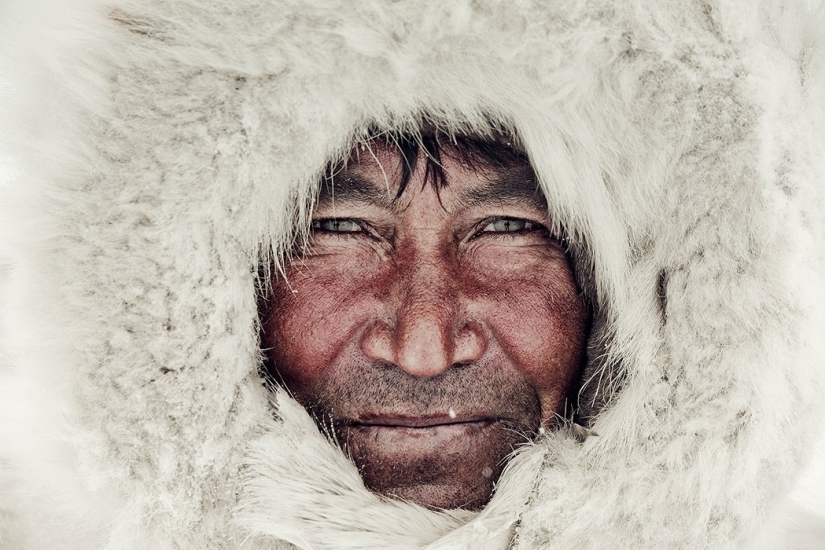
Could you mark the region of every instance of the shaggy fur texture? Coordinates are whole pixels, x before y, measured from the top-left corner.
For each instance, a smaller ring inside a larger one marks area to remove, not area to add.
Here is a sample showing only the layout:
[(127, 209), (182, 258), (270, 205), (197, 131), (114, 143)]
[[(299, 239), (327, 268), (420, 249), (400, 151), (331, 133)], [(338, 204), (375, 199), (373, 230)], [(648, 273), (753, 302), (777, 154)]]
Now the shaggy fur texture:
[[(290, 0), (5, 0), (0, 8), (0, 144), (17, 172), (0, 186), (0, 237), (14, 264), (3, 309), (0, 413), (0, 546), (13, 549), (450, 548), (736, 548), (748, 543), (793, 482), (821, 422), (825, 387), (825, 240), (822, 227), (825, 136), (825, 13), (814, 0), (594, 0), (489, 2)], [(600, 435), (582, 440), (576, 430), (560, 429), (519, 452), (508, 467), (490, 505), (478, 514), (428, 511), (414, 505), (383, 500), (365, 490), (356, 472), (288, 396), (271, 396), (261, 385), (256, 300), (259, 259), (284, 251), (305, 224), (319, 176), (328, 163), (341, 157), (369, 126), (408, 129), (424, 120), (449, 130), (485, 132), (496, 125), (518, 136), (533, 162), (555, 219), (565, 227), (578, 256), (577, 272), (597, 311), (579, 417)]]

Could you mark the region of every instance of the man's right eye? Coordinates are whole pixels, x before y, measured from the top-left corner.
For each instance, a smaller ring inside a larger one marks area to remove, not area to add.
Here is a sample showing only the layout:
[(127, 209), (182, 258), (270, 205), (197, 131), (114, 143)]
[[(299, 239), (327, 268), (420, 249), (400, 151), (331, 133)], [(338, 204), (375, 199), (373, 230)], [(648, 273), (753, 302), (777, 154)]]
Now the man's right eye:
[(314, 231), (320, 231), (336, 233), (355, 233), (362, 232), (361, 226), (356, 222), (350, 219), (342, 219), (330, 218), (328, 219), (323, 219), (313, 220), (311, 226)]

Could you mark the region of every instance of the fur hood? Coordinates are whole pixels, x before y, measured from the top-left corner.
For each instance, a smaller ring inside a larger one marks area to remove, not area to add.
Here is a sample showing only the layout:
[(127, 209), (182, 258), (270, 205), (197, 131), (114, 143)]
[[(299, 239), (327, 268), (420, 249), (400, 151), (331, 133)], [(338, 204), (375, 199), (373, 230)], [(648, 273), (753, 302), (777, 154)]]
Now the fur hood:
[[(0, 185), (0, 242), (11, 261), (0, 336), (0, 547), (12, 549), (327, 549), (740, 548), (758, 531), (808, 458), (823, 415), (825, 384), (825, 238), (822, 213), (825, 176), (825, 10), (815, 0), (571, 0), (567, 1), (119, 0), (5, 0), (0, 9), (0, 144), (14, 174)], [(518, 453), (503, 475), (492, 502), (480, 513), (431, 511), (366, 492), (354, 467), (289, 396), (271, 394), (261, 385), (257, 304), (259, 262), (286, 249), (306, 222), (320, 174), (371, 127), (408, 129), (424, 121), (452, 131), (488, 132), (494, 126), (516, 134), (531, 160), (552, 210), (583, 259), (576, 268), (595, 305), (580, 419), (599, 435), (585, 438), (575, 425), (548, 434)]]

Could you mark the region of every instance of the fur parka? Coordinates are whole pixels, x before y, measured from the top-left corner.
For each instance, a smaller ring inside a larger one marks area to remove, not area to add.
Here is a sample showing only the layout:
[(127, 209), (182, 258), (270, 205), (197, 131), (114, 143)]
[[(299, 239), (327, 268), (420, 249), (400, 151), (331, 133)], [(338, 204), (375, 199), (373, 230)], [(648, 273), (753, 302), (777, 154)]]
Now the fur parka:
[[(818, 0), (363, 0), (4, 0), (0, 5), (0, 152), (11, 174), (0, 183), (0, 248), (7, 259), (0, 348), (0, 548), (16, 550), (139, 549), (450, 549), (743, 548), (775, 539), (764, 531), (809, 455), (822, 422), (825, 379), (825, 9)], [(320, 176), (371, 128), (411, 130), (424, 123), (455, 132), (486, 133), (500, 128), (516, 136), (531, 160), (551, 209), (577, 253), (576, 274), (594, 309), (577, 421), (517, 451), (485, 510), (436, 512), (367, 492), (356, 469), (291, 398), (262, 385), (257, 300), (270, 275), (260, 265), (282, 257), (307, 224)]]

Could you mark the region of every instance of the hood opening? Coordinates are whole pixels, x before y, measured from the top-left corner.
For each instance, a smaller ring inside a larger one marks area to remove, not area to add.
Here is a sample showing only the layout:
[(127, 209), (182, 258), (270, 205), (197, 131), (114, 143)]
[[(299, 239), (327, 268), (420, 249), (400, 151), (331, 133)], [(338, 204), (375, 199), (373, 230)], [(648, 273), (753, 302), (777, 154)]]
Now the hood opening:
[[(370, 154), (374, 146), (395, 148), (401, 160), (398, 174), (392, 174), (401, 182), (395, 200), (402, 196), (418, 162), (426, 162), (426, 183), (438, 189), (447, 186), (449, 182), (441, 166), (442, 155), (447, 155), (473, 170), (481, 170), (485, 165), (502, 166), (523, 161), (535, 171), (517, 133), (500, 124), (491, 123), (483, 130), (450, 127), (425, 118), (421, 123), (410, 128), (387, 128), (376, 124), (368, 125), (364, 131), (354, 133), (351, 142), (348, 155), (334, 158), (321, 170), (315, 190), (309, 194), (315, 202), (324, 189), (335, 191), (335, 177), (359, 154)], [(551, 224), (562, 237), (577, 285), (588, 311), (584, 358), (567, 396), (559, 428), (577, 425), (588, 428), (620, 389), (623, 376), (620, 365), (606, 353), (611, 339), (611, 330), (604, 306), (598, 304), (594, 260), (587, 243), (574, 241), (568, 238), (563, 220), (552, 219)], [(262, 343), (264, 326), (268, 313), (265, 303), (271, 294), (272, 282), (278, 277), (286, 277), (283, 266), (307, 244), (310, 231), (309, 222), (315, 203), (297, 211), (307, 212), (307, 219), (295, 219), (290, 240), (293, 244), (291, 250), (277, 257), (266, 255), (259, 260), (257, 281), (258, 323)], [(259, 373), (265, 386), (271, 390), (287, 387), (263, 348)], [(536, 174), (537, 185), (544, 190)]]

